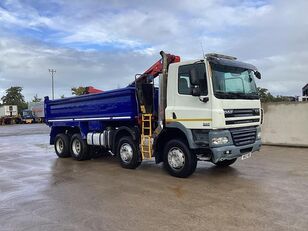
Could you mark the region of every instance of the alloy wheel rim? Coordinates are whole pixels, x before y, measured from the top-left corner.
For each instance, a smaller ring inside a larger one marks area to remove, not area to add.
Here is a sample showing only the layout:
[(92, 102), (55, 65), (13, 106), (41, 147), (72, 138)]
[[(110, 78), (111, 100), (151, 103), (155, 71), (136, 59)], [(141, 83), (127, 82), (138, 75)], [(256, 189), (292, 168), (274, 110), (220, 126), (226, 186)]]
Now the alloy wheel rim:
[(175, 170), (179, 170), (183, 168), (185, 164), (185, 157), (184, 153), (180, 148), (176, 147), (172, 148), (171, 148), (168, 153), (168, 163), (171, 168)]
[(81, 144), (79, 140), (75, 139), (72, 144), (72, 149), (73, 153), (77, 156), (80, 154), (81, 150)]
[(62, 152), (64, 148), (64, 143), (62, 139), (58, 139), (56, 144), (56, 148), (59, 153), (63, 153)]
[(133, 157), (133, 149), (131, 145), (127, 143), (123, 143), (120, 148), (120, 156), (123, 162), (128, 163), (130, 163)]

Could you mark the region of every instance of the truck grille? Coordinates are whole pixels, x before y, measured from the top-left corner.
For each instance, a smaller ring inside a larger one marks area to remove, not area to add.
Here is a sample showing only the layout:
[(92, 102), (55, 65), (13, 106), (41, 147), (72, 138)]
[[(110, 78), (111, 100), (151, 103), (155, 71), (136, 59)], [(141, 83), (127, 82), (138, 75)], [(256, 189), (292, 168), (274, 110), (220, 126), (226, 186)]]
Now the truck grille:
[(233, 142), (235, 146), (240, 146), (245, 145), (252, 144), (255, 142), (256, 138), (256, 131), (257, 131), (256, 127), (248, 127), (244, 128), (230, 129), (231, 134), (232, 136)]
[(257, 119), (247, 119), (243, 120), (230, 120), (225, 122), (226, 125), (240, 124), (247, 123), (251, 123), (258, 122), (261, 120)]
[(224, 109), (225, 118), (240, 117), (245, 117), (258, 116), (260, 115), (260, 111), (259, 108), (252, 108), (250, 109)]

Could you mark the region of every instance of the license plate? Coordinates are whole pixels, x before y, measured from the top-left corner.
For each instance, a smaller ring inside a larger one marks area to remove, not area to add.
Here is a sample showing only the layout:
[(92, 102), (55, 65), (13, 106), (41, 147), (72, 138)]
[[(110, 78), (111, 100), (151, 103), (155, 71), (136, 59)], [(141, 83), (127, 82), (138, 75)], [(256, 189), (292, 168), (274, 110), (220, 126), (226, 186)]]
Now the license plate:
[(241, 159), (244, 160), (250, 158), (252, 153), (251, 152), (243, 155), (242, 155)]

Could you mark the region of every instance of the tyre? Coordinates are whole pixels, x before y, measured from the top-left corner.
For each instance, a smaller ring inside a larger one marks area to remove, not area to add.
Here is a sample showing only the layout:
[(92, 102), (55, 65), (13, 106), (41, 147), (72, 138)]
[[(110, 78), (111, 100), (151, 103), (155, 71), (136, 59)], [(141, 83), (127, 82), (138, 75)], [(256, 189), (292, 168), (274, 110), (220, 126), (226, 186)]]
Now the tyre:
[(88, 150), (88, 146), (85, 140), (83, 139), (82, 139), (81, 135), (76, 133), (71, 137), (70, 148), (71, 155), (73, 159), (80, 161), (90, 159), (90, 155)]
[(220, 161), (214, 164), (217, 166), (220, 167), (226, 167), (233, 164), (237, 159), (238, 158), (235, 158), (233, 159)]
[(118, 143), (117, 150), (116, 154), (119, 160), (122, 167), (125, 168), (130, 169), (134, 169), (138, 167), (141, 163), (141, 158), (139, 153), (136, 147), (136, 145), (133, 141), (131, 137), (127, 136), (125, 136), (120, 139)]
[(184, 141), (178, 140), (170, 140), (165, 147), (163, 155), (164, 155), (164, 165), (165, 169), (169, 172), (169, 174), (176, 177), (183, 178), (187, 177), (194, 173), (195, 170), (197, 165), (197, 156), (190, 152), (190, 151), (188, 147)]
[(56, 136), (55, 139), (54, 145), (55, 151), (58, 157), (63, 158), (71, 157), (70, 156), (70, 144), (68, 135), (64, 134), (61, 133)]

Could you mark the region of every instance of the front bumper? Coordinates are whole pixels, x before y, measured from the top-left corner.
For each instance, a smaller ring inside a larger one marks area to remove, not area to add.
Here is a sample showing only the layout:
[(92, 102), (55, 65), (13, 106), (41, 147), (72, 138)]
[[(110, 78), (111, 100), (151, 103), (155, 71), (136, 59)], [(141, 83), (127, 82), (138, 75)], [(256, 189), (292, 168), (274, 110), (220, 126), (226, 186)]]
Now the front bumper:
[[(213, 147), (211, 148), (212, 154), (212, 162), (215, 163), (219, 162), (220, 161), (228, 159), (232, 159), (237, 158), (247, 153), (252, 152), (259, 151), (261, 147), (261, 140), (256, 140), (255, 143), (247, 145), (240, 146), (230, 145), (229, 146)], [(230, 151), (229, 152), (229, 153), (226, 152)]]

